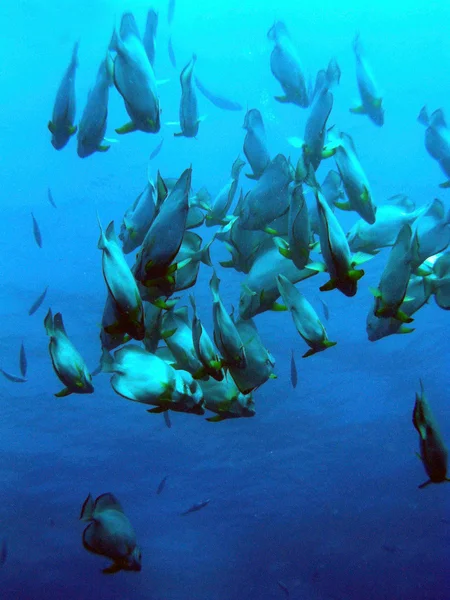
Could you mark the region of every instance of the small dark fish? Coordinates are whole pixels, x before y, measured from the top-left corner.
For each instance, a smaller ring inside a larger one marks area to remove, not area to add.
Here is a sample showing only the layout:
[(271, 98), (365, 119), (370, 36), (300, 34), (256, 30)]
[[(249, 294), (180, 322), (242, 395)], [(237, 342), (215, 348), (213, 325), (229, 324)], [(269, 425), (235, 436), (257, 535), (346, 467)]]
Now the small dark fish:
[(27, 379), (15, 376), (8, 373), (2, 369), (0, 367), (0, 371), (4, 376), (5, 378), (12, 382), (17, 383), (23, 383), (27, 381)]
[(203, 508), (209, 504), (210, 500), (209, 499), (193, 505), (188, 509), (180, 514), (180, 516), (184, 516), (197, 511)]
[(7, 545), (6, 539), (4, 537), (1, 541), (0, 550), (0, 566), (2, 566), (5, 564), (7, 557), (8, 550)]
[(28, 312), (29, 316), (33, 315), (40, 307), (42, 304), (45, 298), (49, 286), (48, 285), (45, 289), (35, 301), (30, 308)]
[(290, 593), (288, 587), (280, 580), (278, 580), (277, 583), (278, 585), (285, 594), (286, 596), (286, 598), (290, 598)]
[(155, 148), (151, 153), (149, 157), (149, 160), (153, 160), (159, 153), (163, 145), (164, 139), (165, 138), (162, 138), (158, 145)]
[(291, 360), (291, 383), (294, 389), (296, 388), (297, 382), (298, 380), (297, 371), (294, 354), (294, 352), (292, 349)]
[(320, 298), (319, 298), (322, 304), (324, 316), (327, 321), (329, 320), (329, 315), (330, 317), (328, 305)]
[(35, 240), (37, 244), (41, 249), (42, 247), (42, 238), (39, 226), (32, 212), (31, 214), (33, 222), (33, 231)]
[(172, 39), (170, 35), (168, 43), (168, 52), (169, 58), (171, 63), (174, 68), (177, 68), (177, 63), (173, 47), (172, 43)]
[(168, 9), (168, 23), (170, 26), (173, 20), (175, 8), (175, 0), (169, 0)]
[(48, 188), (48, 192), (47, 196), (50, 203), (56, 210), (57, 206), (53, 198), (53, 196), (50, 188)]
[(156, 492), (157, 495), (161, 494), (165, 486), (168, 476), (165, 476), (161, 481), (159, 484), (157, 489)]
[(25, 349), (23, 342), (22, 342), (20, 350), (19, 364), (21, 373), (23, 377), (26, 377), (27, 369), (27, 359)]
[(195, 82), (197, 87), (202, 94), (211, 102), (216, 106), (224, 110), (234, 111), (238, 111), (243, 110), (243, 106), (238, 103), (225, 97), (214, 94), (205, 87), (195, 75)]
[(167, 427), (168, 428), (170, 429), (172, 426), (170, 416), (168, 411), (166, 411), (162, 414), (164, 415), (164, 420)]

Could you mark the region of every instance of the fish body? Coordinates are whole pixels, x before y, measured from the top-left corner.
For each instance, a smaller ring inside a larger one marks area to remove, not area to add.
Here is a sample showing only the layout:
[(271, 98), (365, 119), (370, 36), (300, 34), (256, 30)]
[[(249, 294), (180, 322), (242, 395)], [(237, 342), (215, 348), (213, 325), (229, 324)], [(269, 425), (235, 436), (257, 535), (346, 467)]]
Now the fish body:
[(78, 64), (78, 51), (79, 43), (76, 42), (73, 49), (71, 61), (67, 68), (59, 86), (55, 100), (53, 110), (52, 117), (48, 124), (48, 129), (52, 135), (51, 142), (53, 146), (56, 150), (60, 150), (66, 146), (71, 136), (75, 134), (77, 129), (74, 124), (76, 108), (75, 85), (75, 77)]
[(244, 369), (246, 366), (246, 357), (244, 345), (235, 324), (230, 316), (225, 309), (219, 294), (219, 284), (220, 282), (214, 270), (210, 283), (210, 289), (212, 294), (213, 302), (214, 341), (226, 365)]
[(210, 500), (209, 499), (198, 503), (197, 503), (193, 505), (188, 509), (180, 514), (181, 516), (185, 516), (190, 513), (199, 511), (200, 510), (209, 504)]
[(142, 558), (140, 548), (137, 544), (135, 531), (117, 499), (110, 493), (100, 495), (94, 502), (90, 493), (82, 506), (80, 520), (89, 523), (83, 532), (82, 541), (84, 548), (91, 552), (105, 557), (113, 561), (111, 565), (102, 571), (107, 575), (121, 570), (134, 571), (140, 571)]
[(94, 86), (89, 92), (86, 105), (79, 123), (77, 138), (77, 153), (80, 158), (85, 158), (91, 155), (95, 152), (106, 152), (110, 146), (104, 140), (107, 124), (109, 93), (109, 89), (112, 84), (111, 74), (108, 68), (107, 58), (100, 64)]
[(386, 318), (391, 317), (398, 318), (401, 322), (410, 323), (412, 319), (400, 311), (400, 307), (405, 298), (408, 285), (411, 274), (412, 252), (411, 253), (412, 235), (411, 225), (405, 224), (400, 231), (396, 241), (390, 252), (387, 263), (381, 277), (378, 288), (374, 293), (376, 299), (374, 312), (375, 316)]
[(197, 373), (203, 366), (196, 353), (193, 342), (192, 325), (189, 319), (187, 307), (183, 307), (178, 309), (173, 309), (165, 312), (162, 319), (162, 334), (169, 349), (172, 353), (177, 363), (177, 368), (185, 370), (189, 372), (193, 375)]
[(134, 17), (131, 13), (126, 13), (122, 16), (120, 32), (114, 31), (110, 44), (110, 50), (117, 53), (113, 61), (113, 77), (115, 86), (124, 99), (126, 109), (132, 121), (115, 131), (122, 134), (138, 130), (151, 133), (157, 133), (160, 129), (160, 108), (155, 75), (141, 40)]
[(169, 267), (180, 249), (185, 231), (189, 205), (189, 192), (191, 185), (192, 168), (184, 171), (168, 196), (165, 200), (145, 237), (137, 257), (134, 272), (136, 279), (145, 285), (148, 281), (167, 276)]
[(295, 389), (297, 385), (298, 379), (297, 369), (294, 354), (294, 350), (292, 350), (291, 353), (290, 373), (291, 383), (292, 387)]
[(47, 197), (50, 204), (51, 204), (56, 210), (57, 206), (54, 200), (52, 192), (50, 188), (48, 188), (47, 191)]
[(351, 210), (355, 211), (369, 224), (374, 224), (376, 219), (376, 207), (373, 202), (369, 183), (366, 175), (358, 158), (353, 140), (348, 134), (342, 133), (341, 132), (336, 152), (334, 156), (339, 173), (341, 177), (345, 192), (349, 202)]
[(337, 344), (329, 340), (325, 329), (312, 305), (308, 302), (303, 294), (283, 275), (277, 275), (277, 281), (278, 289), (286, 306), (291, 314), (295, 326), (299, 334), (311, 349), (303, 355), (304, 358), (325, 350)]
[(194, 78), (196, 86), (203, 95), (213, 104), (217, 107), (223, 110), (236, 111), (240, 111), (244, 108), (240, 104), (223, 96), (217, 94), (213, 94), (210, 90), (206, 88), (196, 75)]
[(154, 406), (149, 412), (157, 413), (169, 410), (199, 414), (204, 414), (204, 407), (203, 394), (198, 384), (188, 372), (174, 369), (166, 361), (136, 345), (128, 345), (114, 352), (114, 359), (104, 350), (101, 363), (103, 372), (112, 372), (111, 385), (116, 393), (129, 400)]
[(28, 363), (25, 348), (23, 342), (21, 344), (19, 359), (19, 365), (22, 376), (23, 377), (25, 378), (26, 376)]
[(233, 164), (231, 172), (231, 178), (227, 184), (220, 190), (218, 194), (211, 203), (206, 218), (206, 225), (211, 226), (224, 224), (226, 218), (233, 202), (236, 192), (238, 184), (240, 173), (245, 163), (238, 156)]
[(310, 106), (310, 96), (303, 68), (297, 52), (290, 38), (286, 27), (284, 23), (280, 21), (276, 21), (269, 31), (267, 35), (270, 40), (274, 42), (274, 47), (271, 54), (270, 63), (272, 73), (280, 84), (284, 92), (284, 96), (275, 96), (276, 100), (283, 103), (293, 103), (304, 108)]
[(315, 192), (319, 219), (319, 232), (321, 251), (330, 277), (330, 281), (319, 289), (326, 291), (337, 288), (345, 295), (350, 297), (355, 295), (357, 290), (357, 281), (364, 275), (364, 271), (355, 269), (353, 260), (345, 234), (335, 215), (320, 191), (316, 188)]
[(144, 35), (142, 40), (144, 48), (152, 68), (154, 68), (155, 56), (156, 40), (156, 36), (158, 24), (158, 13), (152, 8), (150, 8), (147, 13), (146, 25)]
[[(102, 252), (102, 267), (104, 279), (115, 305), (119, 318), (117, 325), (117, 332), (123, 332), (138, 340), (142, 340), (145, 336), (144, 317), (144, 310), (139, 290), (133, 275), (125, 259), (114, 230), (114, 222), (109, 223), (105, 233), (99, 220), (100, 234), (98, 247)], [(114, 333), (111, 325), (109, 333)]]
[(123, 253), (128, 254), (140, 246), (143, 242), (148, 231), (156, 216), (156, 190), (153, 183), (149, 181), (144, 189), (136, 199), (132, 206), (128, 208), (124, 215), (119, 236), (119, 238), (122, 242)]
[(243, 128), (247, 131), (244, 139), (243, 150), (246, 158), (249, 163), (252, 170), (252, 174), (245, 174), (249, 179), (259, 179), (270, 161), (270, 156), (267, 147), (266, 135), (263, 120), (260, 111), (256, 109), (250, 109), (245, 116)]
[(24, 377), (19, 377), (11, 374), (4, 370), (0, 368), (0, 371), (6, 379), (14, 383), (24, 383), (28, 380)]
[(197, 59), (195, 53), (189, 62), (182, 71), (180, 77), (181, 89), (182, 91), (179, 111), (180, 119), (181, 132), (173, 134), (176, 136), (193, 137), (197, 136), (200, 120), (198, 114), (197, 99), (192, 79), (194, 67)]
[(382, 105), (382, 97), (379, 90), (371, 69), (365, 56), (359, 34), (354, 37), (353, 46), (353, 50), (355, 55), (356, 65), (356, 72), (357, 82), (361, 100), (361, 105), (349, 110), (355, 114), (366, 114), (372, 121), (376, 125), (381, 127), (384, 123), (384, 109)]
[(36, 244), (40, 247), (38, 248), (42, 248), (42, 237), (38, 223), (33, 214), (34, 213), (31, 213), (33, 226), (33, 233)]
[(420, 456), (429, 479), (418, 487), (423, 488), (432, 483), (442, 483), (450, 480), (447, 476), (448, 470), (448, 452), (426, 397), (422, 381), (420, 381), (421, 391), (417, 394), (412, 417), (413, 424), (419, 435)]
[(223, 380), (219, 381), (210, 378), (204, 381), (200, 381), (205, 400), (205, 407), (216, 414), (217, 416), (208, 418), (208, 422), (219, 422), (226, 419), (239, 418), (243, 417), (247, 418), (255, 415), (255, 405), (251, 394), (243, 394), (239, 389), (230, 374), (226, 374)]
[(43, 291), (37, 298), (30, 308), (28, 312), (29, 316), (33, 315), (40, 307), (42, 304), (46, 296), (48, 289), (48, 285)]
[(43, 323), (47, 334), (50, 337), (49, 348), (50, 355), (55, 373), (65, 387), (61, 392), (54, 394), (58, 397), (66, 396), (72, 393), (85, 394), (93, 393), (94, 389), (92, 383), (92, 378), (82, 357), (68, 337), (65, 330), (61, 313), (56, 313), (54, 317), (50, 308)]
[(261, 339), (254, 321), (250, 319), (247, 320), (239, 319), (234, 323), (245, 348), (246, 366), (243, 368), (229, 367), (229, 372), (241, 394), (247, 395), (258, 388), (271, 378), (275, 377), (273, 372), (275, 364), (275, 360), (269, 351), (265, 347)]
[(197, 355), (203, 366), (200, 373), (196, 374), (196, 378), (209, 376), (218, 381), (220, 381), (224, 378), (224, 374), (222, 370), (222, 360), (215, 347), (209, 335), (198, 316), (194, 295), (190, 295), (190, 300), (193, 310), (192, 330), (193, 344)]
[(289, 187), (292, 177), (288, 162), (284, 155), (279, 154), (270, 163), (253, 189), (246, 195), (245, 200), (240, 213), (241, 227), (248, 230), (262, 230), (277, 218), (288, 212), (290, 196), (289, 195)]

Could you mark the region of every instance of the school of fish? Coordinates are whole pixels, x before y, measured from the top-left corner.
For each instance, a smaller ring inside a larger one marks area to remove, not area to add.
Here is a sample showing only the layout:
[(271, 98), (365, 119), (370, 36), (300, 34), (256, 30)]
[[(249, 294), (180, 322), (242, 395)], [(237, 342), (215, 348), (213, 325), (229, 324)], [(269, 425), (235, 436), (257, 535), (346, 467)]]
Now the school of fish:
[[(376, 255), (383, 251), (384, 266), (367, 319), (367, 337), (373, 342), (394, 334), (411, 333), (415, 314), (433, 297), (440, 308), (450, 310), (450, 214), (438, 198), (420, 207), (401, 194), (381, 202), (375, 198), (352, 136), (328, 124), (341, 72), (333, 56), (312, 84), (285, 23), (276, 20), (266, 35), (272, 47), (269, 67), (281, 90), (274, 100), (309, 112), (303, 136), (289, 138), (295, 161), (281, 154), (273, 156), (267, 144), (263, 112), (249, 107), (243, 120), (242, 156), (237, 156), (215, 198), (204, 188), (192, 190), (190, 165), (172, 178), (163, 178), (158, 170), (125, 213), (119, 228), (111, 221), (105, 228), (98, 214), (100, 259), (106, 291), (100, 334), (98, 371), (110, 375), (111, 388), (122, 398), (146, 405), (148, 413), (163, 413), (170, 428), (169, 410), (201, 416), (209, 410), (209, 423), (256, 415), (255, 391), (275, 376), (275, 361), (258, 332), (256, 317), (267, 311), (289, 311), (298, 334), (304, 342), (304, 358), (332, 349), (339, 340), (331, 340), (311, 300), (301, 290), (301, 282), (317, 276), (319, 291), (356, 296), (360, 279)], [(106, 138), (109, 94), (113, 88), (122, 96), (129, 121), (114, 128), (120, 136), (139, 130), (154, 135), (162, 129), (161, 109), (154, 69), (158, 13), (150, 8), (142, 37), (133, 14), (126, 11), (114, 32), (77, 125), (76, 116), (75, 78), (78, 66), (78, 41), (74, 46), (70, 62), (58, 88), (49, 127), (53, 148), (62, 150), (76, 134), (77, 154), (82, 160), (97, 152), (108, 152), (112, 142)], [(81, 520), (87, 524), (82, 537), (84, 548), (113, 561), (104, 573), (141, 569), (141, 553), (134, 531), (118, 500), (109, 492), (94, 500), (90, 494), (82, 506)], [(94, 393), (93, 375), (65, 329), (62, 315), (49, 309), (44, 321), (53, 369), (62, 386), (55, 396)], [(447, 450), (421, 382), (413, 410), (412, 422), (419, 436), (419, 456), (428, 478), (419, 488), (448, 481)], [(179, 121), (174, 137), (202, 138), (196, 90), (222, 110), (240, 111), (243, 106), (221, 94), (214, 94), (195, 74), (197, 57), (194, 53), (180, 71)], [(385, 106), (358, 33), (353, 43), (360, 103), (348, 109), (354, 114), (365, 116), (378, 128), (384, 125)], [(450, 188), (450, 133), (441, 108), (429, 115), (425, 106), (417, 119), (425, 128), (425, 148), (447, 177), (440, 187)], [(201, 263), (209, 272), (213, 329), (206, 330), (196, 304), (195, 287)], [(225, 306), (220, 293), (229, 268), (245, 275), (236, 312)], [(211, 262), (210, 245), (222, 243), (231, 256), (218, 267)], [(12, 382), (25, 384), (28, 364), (23, 343), (19, 361), (21, 377), (1, 371)], [(353, 211), (359, 219), (347, 233), (340, 224), (340, 211)], [(333, 164), (321, 184), (315, 176), (320, 164)], [(195, 230), (202, 226), (215, 229), (207, 244)], [(299, 379), (293, 350), (291, 356), (291, 381), (294, 389)], [(47, 287), (30, 307), (29, 314), (34, 314), (45, 301)], [(33, 233), (39, 248), (43, 244), (39, 225), (32, 214)], [(208, 505), (207, 499), (180, 513), (185, 516)], [(177, 63), (171, 36), (167, 46), (173, 68)], [(167, 23), (172, 23), (176, 3), (170, 0)], [(164, 137), (149, 157), (154, 160), (161, 149)], [(328, 305), (322, 301), (325, 320), (329, 319)], [(187, 303), (178, 295), (189, 289)], [(156, 491), (160, 495), (166, 483), (166, 476)], [(57, 207), (49, 188), (48, 201)]]

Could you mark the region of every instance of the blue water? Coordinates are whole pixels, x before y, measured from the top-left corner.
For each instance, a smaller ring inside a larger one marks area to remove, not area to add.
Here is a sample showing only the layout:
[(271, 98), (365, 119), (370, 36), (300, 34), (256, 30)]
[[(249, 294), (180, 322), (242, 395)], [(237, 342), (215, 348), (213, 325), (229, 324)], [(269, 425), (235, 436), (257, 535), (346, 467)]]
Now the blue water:
[[(160, 136), (137, 132), (121, 138), (107, 153), (79, 160), (74, 138), (61, 153), (52, 149), (47, 128), (57, 87), (69, 60), (74, 41), (80, 38), (80, 65), (76, 79), (78, 119), (116, 19), (125, 10), (133, 10), (140, 26), (144, 25), (148, 2), (5, 0), (0, 4), (0, 72), (1, 204), (1, 308), (0, 367), (17, 374), (20, 343), (24, 339), (29, 361), (28, 383), (18, 385), (1, 378), (1, 435), (0, 536), (7, 540), (8, 556), (0, 571), (0, 599), (241, 600), (281, 599), (287, 595), (276, 582), (283, 581), (294, 600), (444, 600), (450, 598), (449, 551), (450, 530), (449, 485), (416, 489), (427, 477), (416, 455), (417, 436), (410, 419), (420, 376), (446, 441), (450, 440), (448, 388), (448, 315), (431, 301), (415, 317), (415, 333), (369, 343), (364, 322), (373, 301), (368, 288), (377, 284), (387, 253), (370, 262), (354, 299), (334, 291), (322, 295), (330, 307), (329, 336), (338, 346), (305, 360), (299, 359), (306, 349), (287, 313), (266, 313), (255, 318), (261, 337), (275, 358), (277, 378), (255, 392), (256, 417), (213, 424), (193, 415), (173, 414), (171, 430), (161, 417), (115, 395), (105, 374), (95, 378), (95, 395), (54, 398), (61, 386), (53, 372), (43, 322), (48, 307), (63, 313), (67, 332), (92, 369), (98, 364), (100, 323), (105, 297), (95, 213), (117, 224), (146, 182), (148, 156), (163, 135), (165, 142), (151, 169), (173, 177), (192, 164), (194, 189), (205, 185), (214, 196), (228, 179), (231, 164), (242, 149), (244, 112), (221, 112), (199, 94), (200, 113), (205, 116), (197, 140), (172, 137), (174, 128), (164, 125)], [(335, 55), (343, 73), (329, 122), (352, 134), (378, 203), (401, 191), (421, 205), (439, 196), (449, 208), (448, 191), (437, 188), (443, 174), (424, 150), (424, 128), (415, 120), (422, 105), (449, 111), (450, 6), (441, 1), (383, 2), (261, 3), (239, 0), (223, 3), (177, 0), (171, 35), (180, 68), (197, 52), (197, 74), (204, 83), (246, 106), (262, 110), (271, 153), (293, 154), (285, 138), (302, 134), (308, 111), (272, 100), (281, 90), (270, 72), (267, 31), (275, 18), (284, 20), (306, 66), (313, 74)], [(109, 562), (82, 549), (79, 513), (86, 495), (117, 494), (136, 530), (143, 554), (143, 571), (106, 576), (100, 570)], [(386, 117), (382, 129), (348, 111), (357, 95), (351, 40), (358, 29), (383, 92)], [(155, 73), (158, 79), (171, 78), (160, 90), (163, 122), (178, 120), (179, 80), (167, 57), (166, 5), (161, 3)], [(202, 265), (195, 291), (203, 322), (211, 330), (210, 270)], [(242, 275), (217, 267), (225, 306), (237, 305)], [(128, 121), (120, 95), (111, 90), (108, 137), (117, 137), (113, 129)], [(289, 382), (291, 347), (296, 351), (299, 382), (295, 391)], [(43, 307), (29, 318), (28, 308), (46, 285), (50, 286)], [(315, 277), (300, 286), (318, 308), (318, 284)], [(43, 249), (37, 247), (32, 235), (31, 210), (42, 227)], [(178, 513), (206, 498), (212, 500), (203, 510), (181, 518)], [(227, 255), (220, 243), (213, 243), (212, 255), (215, 265)], [(51, 187), (58, 209), (47, 203), (47, 186)], [(169, 476), (162, 494), (155, 494), (162, 477)], [(352, 213), (341, 218), (348, 227), (355, 219)], [(196, 230), (209, 239), (212, 230)], [(328, 171), (322, 164), (319, 179)]]

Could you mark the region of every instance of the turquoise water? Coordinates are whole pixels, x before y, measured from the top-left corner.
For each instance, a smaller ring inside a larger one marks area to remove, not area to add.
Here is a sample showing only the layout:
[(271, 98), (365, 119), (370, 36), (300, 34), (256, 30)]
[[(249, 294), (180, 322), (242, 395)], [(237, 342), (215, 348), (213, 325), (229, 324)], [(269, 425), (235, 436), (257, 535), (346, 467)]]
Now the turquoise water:
[[(309, 110), (273, 101), (281, 89), (269, 69), (271, 46), (266, 34), (276, 18), (285, 22), (305, 67), (313, 76), (335, 56), (343, 73), (328, 123), (352, 135), (378, 205), (394, 194), (405, 193), (420, 207), (438, 196), (449, 209), (448, 190), (437, 187), (446, 178), (424, 148), (424, 128), (416, 120), (422, 106), (449, 111), (450, 7), (441, 2), (359, 4), (322, 2), (320, 7), (284, 2), (263, 5), (235, 0), (220, 4), (177, 0), (170, 31), (165, 3), (153, 5), (159, 12), (155, 70), (157, 79), (170, 79), (159, 87), (162, 128), (157, 135), (138, 132), (118, 137), (113, 130), (128, 121), (121, 96), (111, 88), (107, 137), (117, 139), (109, 151), (79, 160), (74, 139), (59, 153), (51, 145), (47, 128), (57, 88), (76, 40), (81, 40), (76, 80), (77, 122), (113, 29), (123, 11), (132, 10), (142, 31), (149, 4), (142, 2), (4, 0), (1, 6), (0, 75), (2, 205), (1, 234), (2, 261), (0, 367), (17, 375), (20, 344), (23, 339), (28, 357), (27, 383), (17, 384), (1, 378), (2, 412), (1, 426), (2, 470), (0, 536), (7, 542), (7, 557), (0, 570), (1, 599), (86, 598), (136, 600), (368, 599), (443, 600), (450, 598), (449, 561), (449, 488), (445, 484), (416, 489), (427, 477), (415, 454), (419, 443), (410, 418), (420, 377), (445, 439), (449, 441), (447, 314), (432, 300), (414, 316), (415, 332), (369, 343), (364, 327), (373, 299), (368, 287), (376, 287), (388, 255), (386, 250), (367, 264), (355, 298), (317, 289), (327, 280), (323, 274), (299, 285), (321, 316), (319, 297), (327, 302), (331, 319), (324, 322), (335, 347), (302, 361), (306, 348), (287, 313), (267, 312), (255, 318), (259, 333), (276, 361), (276, 376), (255, 392), (256, 416), (210, 424), (201, 416), (176, 413), (168, 430), (161, 415), (148, 414), (144, 406), (124, 400), (112, 391), (107, 374), (94, 378), (95, 394), (54, 398), (61, 386), (53, 371), (43, 321), (48, 308), (63, 314), (68, 334), (93, 371), (100, 356), (99, 332), (106, 292), (101, 269), (96, 210), (105, 225), (114, 218), (117, 231), (123, 215), (147, 182), (148, 156), (163, 137), (162, 150), (149, 166), (151, 175), (176, 176), (192, 164), (194, 190), (206, 185), (213, 198), (228, 180), (231, 164), (242, 149), (246, 108), (259, 108), (265, 123), (269, 153), (298, 157), (286, 138), (302, 134)], [(94, 498), (107, 491), (117, 495), (133, 525), (144, 556), (141, 573), (101, 574), (108, 560), (87, 553), (81, 545), (80, 507), (90, 491)], [(204, 84), (245, 107), (241, 112), (222, 112), (198, 93), (201, 122), (197, 139), (173, 138), (180, 99), (179, 71), (196, 51), (196, 72)], [(385, 123), (382, 128), (348, 111), (358, 97), (351, 40), (359, 30), (383, 96)], [(229, 255), (217, 240), (211, 250), (226, 308), (237, 307), (243, 274), (218, 266)], [(210, 268), (201, 265), (195, 293), (204, 325), (212, 332)], [(40, 311), (28, 317), (30, 305), (48, 284), (49, 290)], [(291, 348), (295, 351), (299, 381), (295, 391), (290, 384)], [(33, 239), (31, 210), (39, 223), (44, 246), (40, 250)], [(182, 518), (180, 513), (204, 499), (211, 500), (206, 508)], [(357, 220), (357, 214), (339, 212), (339, 219), (346, 231)], [(170, 32), (179, 69), (173, 69), (166, 50)], [(195, 230), (207, 242), (217, 228)], [(333, 164), (322, 164), (317, 176), (321, 182)], [(160, 495), (155, 491), (165, 475), (168, 481)], [(49, 186), (58, 209), (46, 201)], [(246, 191), (254, 185), (241, 176), (240, 183)], [(187, 304), (188, 292), (183, 292), (180, 305)]]

